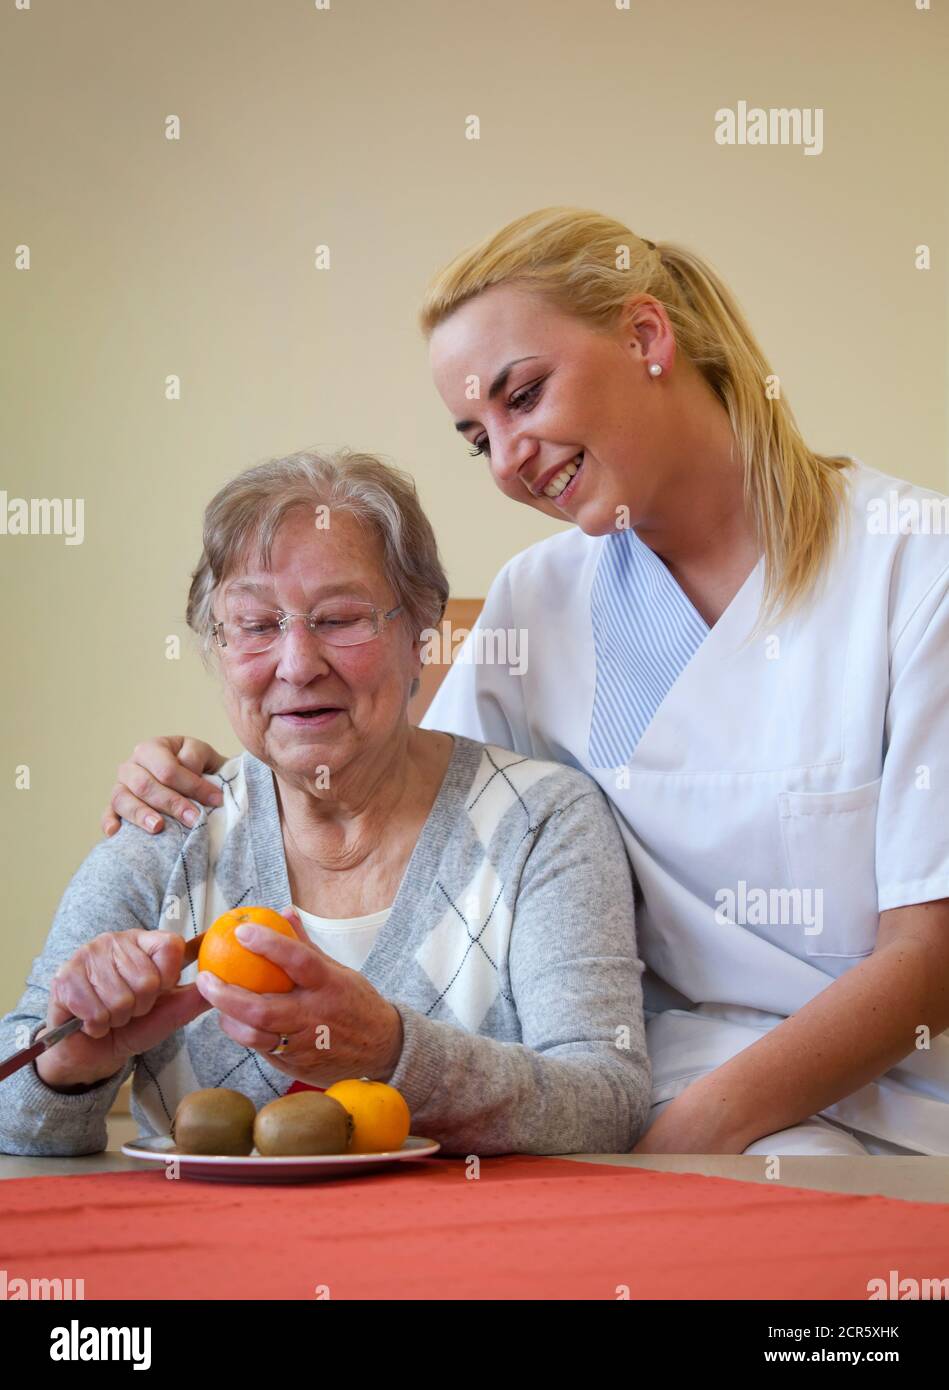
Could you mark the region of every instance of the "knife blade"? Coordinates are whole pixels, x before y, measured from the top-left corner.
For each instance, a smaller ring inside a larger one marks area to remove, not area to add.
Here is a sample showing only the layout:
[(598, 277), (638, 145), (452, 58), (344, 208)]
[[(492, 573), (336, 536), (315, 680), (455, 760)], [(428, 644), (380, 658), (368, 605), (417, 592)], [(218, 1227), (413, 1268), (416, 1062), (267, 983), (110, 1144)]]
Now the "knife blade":
[[(29, 1046), (13, 1054), (0, 1063), (0, 1081), (32, 1062), (44, 1052), (69, 1036), (82, 1027), (82, 1019), (75, 1017), (70, 1017), (61, 1024), (46, 1032)], [(182, 972), (197, 960), (202, 940), (207, 933), (203, 932), (185, 943), (182, 965)]]

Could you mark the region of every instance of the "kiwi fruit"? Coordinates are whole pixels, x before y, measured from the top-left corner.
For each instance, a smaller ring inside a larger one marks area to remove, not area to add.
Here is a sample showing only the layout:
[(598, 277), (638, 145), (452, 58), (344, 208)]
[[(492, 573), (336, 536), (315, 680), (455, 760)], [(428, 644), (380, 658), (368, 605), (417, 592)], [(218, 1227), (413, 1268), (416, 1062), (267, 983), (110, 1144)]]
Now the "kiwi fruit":
[(318, 1092), (299, 1092), (270, 1101), (257, 1114), (253, 1130), (254, 1144), (262, 1156), (316, 1155), (340, 1154), (347, 1151), (353, 1125), (351, 1114), (334, 1098)]
[(185, 1096), (177, 1107), (171, 1130), (177, 1149), (186, 1153), (217, 1155), (249, 1155), (254, 1145), (254, 1128), (256, 1109), (252, 1101), (242, 1093), (226, 1088), (212, 1088), (194, 1091)]

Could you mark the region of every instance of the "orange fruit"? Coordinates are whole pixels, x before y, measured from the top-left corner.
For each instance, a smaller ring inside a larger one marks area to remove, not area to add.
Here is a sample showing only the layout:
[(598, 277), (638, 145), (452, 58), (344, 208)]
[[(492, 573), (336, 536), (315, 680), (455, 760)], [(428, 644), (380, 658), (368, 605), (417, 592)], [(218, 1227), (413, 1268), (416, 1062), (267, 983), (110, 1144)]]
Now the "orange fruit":
[(397, 1089), (387, 1084), (362, 1078), (341, 1080), (330, 1086), (324, 1093), (337, 1100), (352, 1115), (354, 1126), (348, 1149), (350, 1153), (370, 1153), (400, 1150), (410, 1131), (410, 1112), (406, 1101)]
[(259, 906), (245, 906), (230, 910), (218, 917), (207, 931), (199, 949), (198, 970), (209, 970), (226, 983), (237, 985), (256, 993), (290, 992), (295, 984), (282, 968), (241, 944), (234, 934), (239, 926), (247, 922), (266, 927), (290, 938), (297, 939), (294, 930), (286, 919), (271, 909)]

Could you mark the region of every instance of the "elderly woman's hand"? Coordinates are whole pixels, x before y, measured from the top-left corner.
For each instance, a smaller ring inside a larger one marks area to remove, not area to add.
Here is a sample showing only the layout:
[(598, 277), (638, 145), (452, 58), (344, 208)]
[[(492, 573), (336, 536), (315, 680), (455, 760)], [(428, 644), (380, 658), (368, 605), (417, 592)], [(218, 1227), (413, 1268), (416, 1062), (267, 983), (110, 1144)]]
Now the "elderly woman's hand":
[(130, 1057), (144, 1053), (210, 1007), (194, 985), (176, 987), (183, 963), (185, 942), (180, 935), (162, 930), (137, 929), (100, 933), (78, 949), (59, 969), (51, 981), (45, 1032), (57, 1027), (72, 1015), (83, 1019), (83, 1027), (37, 1058), (35, 1065), (40, 1078), (53, 1088), (93, 1084), (116, 1074)]
[[(200, 972), (196, 985), (207, 1001), (221, 1012), (220, 1028), (237, 1043), (258, 1050), (272, 1065), (295, 1079), (325, 1087), (343, 1078), (362, 1077), (385, 1081), (393, 1074), (403, 1048), (402, 1021), (398, 1010), (381, 995), (362, 974), (333, 960), (308, 939), (296, 913), (285, 912), (298, 938), (294, 941), (264, 927), (245, 923), (234, 933), (242, 944), (281, 967), (294, 982), (295, 988), (287, 993), (258, 994), (223, 982), (211, 972)], [(271, 1052), (285, 1034), (289, 1042), (284, 1052), (273, 1056)]]

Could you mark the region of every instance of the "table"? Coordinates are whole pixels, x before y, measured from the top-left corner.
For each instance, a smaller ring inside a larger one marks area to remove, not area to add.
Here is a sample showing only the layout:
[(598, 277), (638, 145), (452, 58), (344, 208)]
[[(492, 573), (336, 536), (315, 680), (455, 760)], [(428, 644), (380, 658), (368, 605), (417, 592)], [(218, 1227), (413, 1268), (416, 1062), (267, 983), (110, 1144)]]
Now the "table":
[[(879, 1195), (921, 1202), (949, 1203), (949, 1157), (821, 1157), (791, 1156), (782, 1158), (780, 1185), (829, 1192)], [(0, 1154), (0, 1179), (39, 1176), (75, 1175), (109, 1171), (142, 1171), (142, 1165), (120, 1153), (122, 1143), (137, 1137), (137, 1123), (130, 1115), (109, 1116), (109, 1147), (104, 1153), (76, 1158), (27, 1158)], [(765, 1175), (766, 1158), (757, 1156), (592, 1154), (558, 1156), (568, 1160), (638, 1168), (661, 1172), (694, 1174), (750, 1182), (775, 1182)]]
[(509, 1155), (482, 1159), (476, 1180), (462, 1159), (438, 1157), (375, 1175), (288, 1186), (169, 1181), (162, 1169), (145, 1169), (115, 1150), (136, 1129), (132, 1117), (111, 1117), (109, 1151), (76, 1159), (0, 1157), (0, 1228), (6, 1277), (83, 1280), (85, 1300), (330, 1299), (757, 1300), (868, 1300), (872, 1279), (946, 1279), (949, 1260), (949, 1160), (921, 1158), (786, 1158), (778, 1181), (764, 1177), (765, 1158), (607, 1155)]

